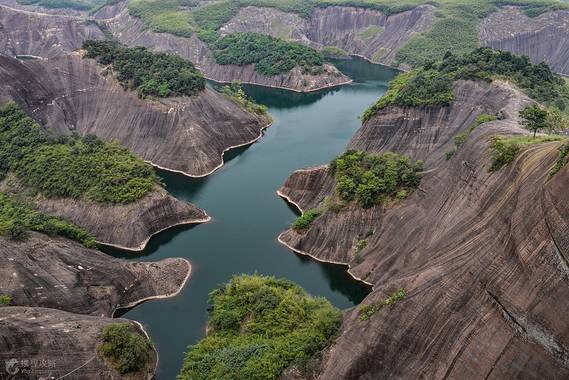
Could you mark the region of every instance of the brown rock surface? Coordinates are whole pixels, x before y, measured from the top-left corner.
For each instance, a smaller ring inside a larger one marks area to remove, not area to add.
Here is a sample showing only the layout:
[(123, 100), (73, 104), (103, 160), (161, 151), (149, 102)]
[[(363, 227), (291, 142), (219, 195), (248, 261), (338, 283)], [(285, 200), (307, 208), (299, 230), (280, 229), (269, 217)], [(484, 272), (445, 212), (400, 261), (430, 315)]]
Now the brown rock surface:
[(490, 15), (480, 24), (480, 38), (482, 45), (498, 49), (505, 50), (530, 57), (536, 63), (544, 61), (557, 72), (569, 75), (569, 11), (557, 11), (545, 13), (536, 17), (530, 18), (520, 9), (512, 7), (508, 7)]
[(141, 100), (133, 91), (126, 91), (109, 75), (104, 75), (104, 68), (91, 60), (81, 58), (78, 53), (42, 61), (22, 61), (0, 56), (0, 103), (13, 99), (29, 114), (45, 126), (60, 133), (94, 134), (108, 141), (117, 140), (138, 155), (157, 166), (192, 176), (206, 176), (223, 164), (222, 154), (230, 148), (251, 143), (260, 137), (268, 122), (267, 118), (251, 114), (238, 105), (231, 99), (208, 88), (197, 96), (156, 100)]
[(147, 335), (141, 326), (134, 322), (122, 319), (101, 318), (70, 313), (52, 309), (24, 307), (0, 307), (0, 370), (0, 376), (14, 375), (6, 378), (25, 378), (21, 376), (32, 379), (46, 378), (53, 379), (57, 378), (107, 380), (124, 378), (135, 379), (152, 379), (157, 361), (157, 356), (154, 350), (148, 367), (135, 375), (121, 376), (102, 356), (98, 349), (101, 342), (100, 334), (105, 326), (116, 323), (130, 323), (135, 331), (141, 335)]
[[(408, 294), (405, 299), (374, 314), (366, 322), (359, 319), (359, 306), (347, 313), (340, 336), (326, 354), (320, 379), (435, 378), (480, 379), (522, 378), (527, 379), (560, 379), (569, 377), (569, 321), (564, 310), (569, 293), (569, 196), (564, 187), (569, 179), (569, 166), (550, 179), (547, 174), (557, 157), (558, 142), (533, 146), (521, 152), (514, 162), (495, 173), (488, 173), (489, 156), (487, 151), (492, 136), (527, 133), (518, 126), (517, 111), (529, 100), (502, 82), (493, 84), (461, 82), (455, 86), (456, 103), (448, 107), (389, 108), (370, 119), (356, 134), (349, 147), (374, 152), (394, 151), (425, 160), (425, 172), (419, 189), (405, 201), (388, 208), (377, 207), (367, 210), (352, 207), (337, 214), (327, 212), (316, 220), (304, 236), (288, 230), (280, 238), (286, 243), (319, 259), (351, 263), (353, 275), (374, 284), (374, 290), (361, 305), (382, 299), (397, 289), (405, 288)], [(333, 191), (334, 182), (325, 169), (295, 172), (280, 191), (303, 209), (314, 207)], [(478, 114), (502, 112), (504, 119), (479, 126), (449, 161), (445, 160), (444, 152), (453, 146), (452, 137), (468, 128)], [(361, 255), (363, 261), (354, 260), (354, 243), (369, 229), (374, 231)]]
[(187, 260), (171, 258), (156, 262), (139, 262), (116, 259), (96, 250), (88, 249), (79, 244), (63, 238), (50, 238), (40, 233), (31, 233), (25, 241), (15, 241), (0, 237), (0, 293), (13, 297), (12, 305), (52, 308), (80, 314), (111, 317), (117, 309), (131, 307), (143, 301), (155, 298), (164, 298), (177, 294), (185, 284), (191, 272), (191, 266)]

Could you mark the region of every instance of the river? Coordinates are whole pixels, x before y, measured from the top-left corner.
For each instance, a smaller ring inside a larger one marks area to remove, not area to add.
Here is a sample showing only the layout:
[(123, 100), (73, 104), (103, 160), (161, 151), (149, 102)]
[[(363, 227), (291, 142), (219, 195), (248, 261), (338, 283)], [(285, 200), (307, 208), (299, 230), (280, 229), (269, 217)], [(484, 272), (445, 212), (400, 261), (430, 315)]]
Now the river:
[(171, 299), (149, 301), (124, 313), (124, 317), (140, 321), (150, 334), (159, 352), (159, 379), (174, 380), (179, 371), (188, 345), (196, 342), (204, 336), (207, 317), (207, 297), (212, 290), (239, 273), (255, 273), (285, 277), (298, 283), (312, 295), (326, 297), (339, 308), (348, 308), (360, 302), (368, 293), (370, 289), (348, 275), (344, 266), (321, 263), (293, 252), (278, 243), (276, 238), (298, 216), (275, 192), (294, 170), (328, 162), (344, 150), (351, 137), (360, 125), (359, 116), (386, 91), (388, 81), (397, 74), (394, 70), (356, 59), (335, 61), (339, 69), (355, 80), (353, 84), (317, 93), (303, 94), (255, 86), (245, 86), (247, 94), (259, 103), (267, 105), (274, 122), (258, 142), (248, 147), (234, 150), (225, 155), (226, 163), (221, 169), (205, 179), (193, 179), (169, 172), (159, 171), (169, 191), (177, 198), (189, 201), (206, 210), (213, 220), (209, 223), (191, 227), (187, 226), (173, 228), (155, 236), (141, 255), (117, 251), (109, 248), (104, 250), (118, 257), (153, 261), (171, 257), (185, 257), (192, 263), (192, 274), (183, 292)]

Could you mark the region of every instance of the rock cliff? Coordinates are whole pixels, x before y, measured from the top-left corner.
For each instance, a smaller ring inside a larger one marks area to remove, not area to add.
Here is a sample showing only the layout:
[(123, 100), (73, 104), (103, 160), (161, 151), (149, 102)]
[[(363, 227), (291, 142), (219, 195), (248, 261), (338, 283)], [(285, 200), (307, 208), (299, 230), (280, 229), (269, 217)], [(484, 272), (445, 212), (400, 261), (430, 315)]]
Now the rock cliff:
[(271, 8), (247, 7), (241, 9), (238, 15), (220, 29), (224, 33), (243, 32), (247, 31), (265, 33), (277, 37), (296, 40), (317, 48), (332, 46), (338, 47), (351, 54), (360, 55), (371, 61), (387, 65), (391, 65), (397, 52), (409, 39), (414, 34), (429, 30), (434, 20), (434, 7), (430, 5), (421, 5), (411, 10), (387, 16), (380, 11), (362, 8), (335, 6), (323, 8), (316, 8), (310, 19), (306, 20), (295, 14), (290, 14)]
[(116, 140), (154, 165), (191, 176), (206, 176), (223, 165), (223, 152), (231, 148), (248, 144), (258, 139), (269, 122), (266, 117), (251, 114), (229, 98), (209, 88), (197, 96), (156, 100), (142, 100), (133, 92), (124, 90), (112, 77), (106, 69), (92, 60), (83, 59), (76, 53), (43, 61), (22, 61), (0, 56), (0, 103), (12, 98), (29, 114), (43, 125), (59, 133), (94, 134), (107, 141)]
[(147, 335), (139, 324), (121, 319), (101, 318), (70, 313), (52, 309), (21, 307), (0, 307), (0, 331), (2, 338), (0, 345), (0, 376), (8, 378), (38, 378), (102, 379), (107, 380), (123, 378), (151, 379), (158, 359), (155, 350), (146, 369), (142, 370), (134, 376), (121, 376), (102, 356), (99, 350), (101, 332), (105, 326), (115, 323), (130, 323), (137, 334)]
[(189, 262), (184, 259), (168, 259), (150, 263), (120, 260), (113, 258), (99, 251), (86, 248), (79, 244), (63, 238), (50, 238), (40, 233), (31, 233), (29, 237), (23, 241), (15, 241), (0, 237), (0, 275), (0, 294), (10, 295), (13, 299), (12, 304), (18, 306), (44, 307), (82, 314), (111, 317), (117, 309), (132, 307), (141, 302), (155, 298), (163, 298), (175, 295), (181, 290), (190, 274), (191, 268)]
[(85, 40), (92, 39), (103, 39), (104, 35), (97, 25), (82, 18), (62, 15), (53, 15), (23, 10), (14, 9), (10, 7), (0, 5), (0, 53), (11, 56), (28, 55), (46, 58), (62, 55), (80, 48)]
[(522, 10), (512, 7), (508, 7), (490, 15), (480, 24), (480, 39), (482, 44), (496, 49), (505, 50), (530, 57), (535, 62), (546, 62), (554, 70), (565, 75), (569, 75), (569, 11), (557, 11), (545, 13), (539, 16), (531, 18), (524, 14)]
[[(489, 174), (489, 144), (493, 136), (523, 134), (517, 120), (518, 110), (529, 100), (518, 91), (503, 83), (458, 82), (454, 89), (456, 100), (450, 107), (403, 108), (391, 106), (370, 119), (356, 134), (348, 147), (373, 152), (393, 151), (426, 161), (421, 186), (410, 198), (398, 204), (364, 210), (352, 206), (336, 214), (329, 211), (315, 221), (306, 234), (287, 231), (279, 239), (297, 250), (323, 260), (349, 263), (354, 276), (373, 284), (374, 290), (359, 306), (347, 312), (340, 336), (326, 354), (319, 379), (431, 378), (491, 379), (512, 378), (566, 378), (569, 374), (569, 319), (561, 317), (565, 305), (557, 300), (568, 298), (569, 254), (569, 195), (562, 189), (569, 179), (568, 166), (550, 179), (549, 170), (557, 158), (559, 143), (535, 145), (523, 151), (511, 165)], [(279, 192), (303, 209), (316, 206), (334, 190), (334, 180), (324, 168), (295, 172)], [(449, 161), (443, 153), (453, 146), (452, 137), (468, 129), (476, 117), (481, 113), (500, 114), (503, 119), (480, 125)], [(362, 320), (358, 317), (362, 306), (382, 300), (399, 288), (407, 289), (407, 298)], [(354, 245), (367, 231), (373, 232), (357, 261)]]
[(313, 75), (304, 72), (298, 67), (286, 73), (274, 76), (266, 76), (256, 71), (253, 65), (238, 66), (234, 65), (221, 65), (217, 64), (208, 46), (194, 35), (189, 38), (179, 37), (164, 33), (155, 33), (147, 29), (141, 20), (130, 16), (125, 3), (117, 5), (103, 8), (96, 14), (95, 18), (105, 23), (116, 38), (121, 42), (130, 46), (145, 46), (155, 51), (172, 52), (192, 61), (204, 74), (207, 78), (220, 82), (230, 82), (234, 80), (266, 86), (282, 88), (302, 92), (308, 92), (339, 85), (349, 83), (350, 79), (338, 71), (334, 66), (325, 64), (325, 74)]

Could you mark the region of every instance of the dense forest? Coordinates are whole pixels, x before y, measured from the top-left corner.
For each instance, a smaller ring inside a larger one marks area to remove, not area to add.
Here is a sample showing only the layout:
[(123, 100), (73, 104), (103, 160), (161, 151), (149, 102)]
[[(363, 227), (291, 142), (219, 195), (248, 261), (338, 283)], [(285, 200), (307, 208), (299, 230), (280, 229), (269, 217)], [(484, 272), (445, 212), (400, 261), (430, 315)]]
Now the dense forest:
[(87, 51), (86, 57), (95, 59), (103, 65), (111, 65), (116, 72), (118, 81), (127, 89), (136, 90), (139, 96), (143, 98), (149, 96), (165, 97), (174, 96), (191, 96), (197, 94), (205, 89), (205, 80), (202, 74), (194, 66), (191, 62), (173, 54), (161, 53), (155, 53), (143, 47), (128, 48), (112, 41), (97, 41), (89, 40), (84, 43), (83, 48)]
[(287, 280), (255, 275), (240, 275), (234, 277), (229, 283), (211, 293), (209, 299), (210, 309), (209, 314), (208, 335), (194, 346), (190, 346), (178, 380), (194, 380), (241, 379), (258, 380), (277, 379), (283, 370), (293, 365), (303, 372), (309, 371), (317, 360), (315, 356), (334, 338), (342, 320), (342, 313), (325, 299), (311, 297), (299, 286)]
[(234, 33), (220, 39), (212, 45), (213, 53), (217, 63), (224, 65), (231, 64), (237, 65), (254, 64), (257, 71), (265, 75), (270, 76), (277, 75), (292, 70), (294, 67), (299, 66), (312, 72), (313, 67), (322, 65), (324, 60), (322, 55), (315, 50), (299, 43), (285, 41), (266, 35), (258, 33)]
[(49, 135), (14, 103), (9, 103), (0, 109), (0, 180), (10, 172), (25, 186), (39, 192), (48, 197), (64, 197), (79, 198), (107, 204), (125, 204), (139, 200), (153, 189), (160, 182), (152, 167), (117, 143), (106, 143), (94, 136), (79, 137), (75, 136), (62, 136), (54, 137)]
[(452, 91), (453, 82), (460, 79), (471, 80), (477, 79), (484, 80), (491, 80), (495, 78), (505, 78), (512, 81), (532, 98), (563, 112), (568, 109), (569, 101), (569, 88), (563, 78), (552, 72), (546, 63), (534, 64), (525, 56), (518, 56), (509, 52), (497, 51), (487, 48), (479, 48), (469, 53), (457, 56), (448, 52), (441, 61), (429, 63), (422, 67), (400, 75), (390, 83), (388, 93), (366, 111), (363, 117), (364, 121), (383, 108), (390, 105), (407, 106), (440, 105), (448, 105), (454, 98)]

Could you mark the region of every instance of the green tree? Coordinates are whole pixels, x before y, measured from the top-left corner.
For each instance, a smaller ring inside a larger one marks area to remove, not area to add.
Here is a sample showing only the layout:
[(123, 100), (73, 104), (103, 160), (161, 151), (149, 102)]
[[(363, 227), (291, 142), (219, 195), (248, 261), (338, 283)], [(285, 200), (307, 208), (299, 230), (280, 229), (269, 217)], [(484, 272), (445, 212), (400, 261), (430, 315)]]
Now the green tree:
[(534, 139), (537, 132), (543, 129), (547, 129), (549, 125), (548, 120), (548, 112), (544, 109), (537, 105), (533, 105), (524, 108), (520, 113), (520, 117), (522, 117), (522, 124), (529, 130), (533, 133)]

